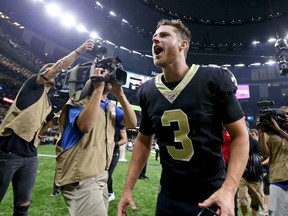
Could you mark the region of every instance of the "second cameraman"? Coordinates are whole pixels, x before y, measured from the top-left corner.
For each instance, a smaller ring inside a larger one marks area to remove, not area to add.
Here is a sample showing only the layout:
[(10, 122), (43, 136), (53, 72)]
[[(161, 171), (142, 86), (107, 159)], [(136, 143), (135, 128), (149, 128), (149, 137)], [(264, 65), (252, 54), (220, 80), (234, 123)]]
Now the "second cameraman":
[[(288, 138), (287, 127), (285, 126), (288, 122), (288, 106), (283, 106), (278, 109), (285, 111), (285, 119), (283, 124), (279, 125), (275, 119), (271, 116), (272, 125), (268, 126), (271, 130), (267, 130), (267, 126), (259, 124), (259, 140), (260, 144), (261, 152), (264, 158), (270, 157), (269, 165), (270, 175), (270, 183), (271, 181), (270, 190), (270, 194), (268, 208), (270, 216), (277, 216), (288, 215), (288, 151)], [(269, 131), (266, 133), (264, 132)]]
[[(135, 128), (137, 122), (136, 115), (126, 97), (120, 84), (104, 82), (105, 81), (93, 82), (93, 92), (81, 100), (77, 101), (70, 99), (64, 107), (61, 114), (59, 121), (62, 137), (58, 142), (56, 148), (57, 160), (56, 171), (56, 184), (59, 186), (69, 211), (70, 215), (99, 215), (103, 216), (108, 215), (108, 194), (107, 185), (108, 173), (107, 171), (111, 161), (114, 147), (114, 139), (115, 127), (125, 126), (128, 128)], [(100, 68), (95, 68), (91, 76), (104, 77), (111, 72), (106, 69)], [(111, 92), (121, 104), (122, 110), (110, 102), (106, 96)], [(76, 94), (76, 98), (81, 94), (80, 90)], [(111, 62), (116, 61), (112, 57)]]

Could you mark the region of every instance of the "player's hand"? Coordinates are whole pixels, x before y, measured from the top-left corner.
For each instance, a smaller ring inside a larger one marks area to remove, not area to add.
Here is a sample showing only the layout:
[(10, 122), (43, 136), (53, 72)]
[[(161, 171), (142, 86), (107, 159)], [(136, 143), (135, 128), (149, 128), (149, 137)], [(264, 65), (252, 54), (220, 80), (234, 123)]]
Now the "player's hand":
[(117, 211), (117, 216), (128, 216), (127, 209), (128, 205), (130, 205), (130, 208), (134, 211), (138, 210), (137, 209), (137, 207), (134, 202), (133, 197), (133, 192), (131, 191), (125, 191), (127, 192), (123, 192), (122, 196), (118, 204)]
[(208, 208), (213, 205), (215, 205), (219, 206), (219, 208), (216, 213), (220, 216), (234, 216), (234, 197), (235, 195), (231, 190), (224, 187), (221, 187), (220, 189), (213, 194), (207, 199), (203, 202), (198, 204), (200, 208)]

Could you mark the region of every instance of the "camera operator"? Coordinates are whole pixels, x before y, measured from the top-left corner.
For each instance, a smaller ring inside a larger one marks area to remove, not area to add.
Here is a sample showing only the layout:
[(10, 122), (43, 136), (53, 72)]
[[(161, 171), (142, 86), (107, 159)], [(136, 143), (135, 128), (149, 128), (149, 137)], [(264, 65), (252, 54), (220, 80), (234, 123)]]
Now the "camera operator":
[(267, 127), (266, 127), (260, 123), (258, 124), (259, 128), (259, 137), (261, 152), (264, 158), (270, 158), (269, 162), (270, 180), (270, 197), (268, 207), (269, 215), (274, 216), (279, 216), (288, 215), (288, 157), (288, 136), (286, 124), (288, 123), (288, 106), (283, 106), (278, 109), (285, 111), (285, 116), (284, 123), (281, 123), (281, 126), (272, 116), (271, 119), (272, 125), (268, 126), (272, 129), (267, 131)]
[[(108, 169), (111, 162), (115, 144), (114, 140), (115, 128), (120, 128), (124, 126), (128, 128), (135, 128), (137, 122), (136, 115), (124, 93), (122, 87), (119, 83), (115, 82), (104, 81), (108, 74), (113, 72), (105, 68), (96, 67), (92, 72), (90, 80), (94, 77), (96, 81), (92, 81), (92, 93), (89, 93), (84, 99), (78, 100), (82, 91), (77, 91), (74, 98), (70, 98), (62, 110), (59, 121), (62, 136), (58, 141), (56, 147), (56, 184), (59, 186), (69, 211), (70, 215), (87, 215), (91, 216), (95, 215), (104, 216), (108, 216), (108, 192), (107, 187), (108, 173)], [(110, 92), (120, 102), (122, 109), (113, 104), (107, 97)], [(112, 62), (117, 61), (113, 58), (105, 58)]]
[(238, 194), (240, 208), (243, 216), (249, 215), (249, 211), (251, 207), (251, 216), (258, 216), (259, 205), (263, 209), (264, 200), (263, 181), (263, 175), (261, 161), (262, 163), (262, 157), (260, 151), (260, 147), (257, 138), (258, 131), (254, 129), (249, 129), (249, 159), (239, 185), (239, 196)]
[(0, 127), (0, 203), (6, 192), (11, 181), (12, 181), (14, 196), (14, 215), (28, 215), (28, 209), (32, 201), (32, 192), (36, 177), (38, 164), (37, 147), (39, 142), (38, 135), (41, 129), (48, 119), (47, 118), (52, 109), (48, 94), (49, 91), (54, 84), (54, 76), (60, 71), (68, 68), (80, 55), (88, 50), (92, 50), (94, 45), (91, 40), (88, 40), (75, 50), (55, 63), (49, 63), (44, 65), (40, 70), (38, 74), (33, 75), (29, 78), (25, 82), (18, 93), (14, 102), (9, 109)]

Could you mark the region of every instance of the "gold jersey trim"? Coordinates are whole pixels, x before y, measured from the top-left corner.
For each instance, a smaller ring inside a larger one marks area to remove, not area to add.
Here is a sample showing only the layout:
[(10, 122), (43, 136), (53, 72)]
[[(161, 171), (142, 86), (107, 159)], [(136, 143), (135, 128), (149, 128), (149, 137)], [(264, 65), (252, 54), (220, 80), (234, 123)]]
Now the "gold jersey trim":
[(192, 79), (198, 70), (198, 68), (201, 66), (193, 64), (190, 68), (189, 70), (179, 84), (172, 90), (167, 87), (162, 81), (161, 78), (163, 75), (163, 73), (156, 76), (155, 80), (155, 84), (158, 89), (165, 98), (172, 104), (180, 94), (182, 91), (186, 86)]

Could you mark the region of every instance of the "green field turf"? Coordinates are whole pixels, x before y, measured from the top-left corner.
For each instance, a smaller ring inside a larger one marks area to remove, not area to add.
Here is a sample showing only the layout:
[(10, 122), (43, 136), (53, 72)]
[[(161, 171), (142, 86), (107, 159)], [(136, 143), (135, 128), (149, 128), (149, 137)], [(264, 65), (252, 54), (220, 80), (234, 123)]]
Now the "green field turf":
[[(54, 145), (43, 145), (38, 147), (39, 160), (39, 164), (36, 182), (33, 192), (33, 201), (29, 209), (29, 216), (57, 216), (68, 215), (68, 211), (61, 195), (56, 197), (50, 197), (49, 195), (52, 191), (53, 186), (55, 162), (55, 156)], [(151, 154), (147, 169), (147, 176), (149, 176), (149, 180), (139, 180), (136, 185), (135, 192), (135, 202), (139, 209), (135, 213), (131, 213), (131, 215), (148, 216), (153, 215), (156, 203), (156, 198), (158, 190), (161, 168), (158, 161), (155, 161), (153, 156)], [(113, 173), (113, 185), (116, 198), (115, 200), (109, 203), (109, 215), (116, 215), (118, 202), (123, 189), (124, 183), (128, 168), (131, 155), (132, 152), (126, 151), (125, 156), (128, 162), (119, 162)], [(0, 205), (0, 216), (12, 216), (12, 205), (13, 195), (12, 188), (10, 187), (4, 198), (4, 199)]]
[[(55, 158), (54, 145), (43, 145), (38, 147), (39, 159), (39, 164), (36, 182), (33, 192), (33, 201), (29, 209), (29, 216), (57, 216), (68, 215), (68, 211), (61, 195), (56, 197), (50, 197), (49, 195), (52, 191), (53, 186), (55, 162)], [(153, 152), (152, 152), (149, 159), (146, 173), (149, 178), (148, 180), (138, 180), (134, 192), (134, 200), (138, 208), (138, 210), (134, 212), (129, 211), (129, 215), (134, 216), (151, 216), (155, 215), (155, 208), (161, 170), (161, 167), (159, 161), (155, 161)], [(128, 168), (131, 155), (132, 152), (126, 151), (125, 156), (128, 162), (119, 162), (113, 173), (113, 185), (116, 198), (115, 200), (109, 203), (109, 216), (117, 216), (117, 205), (122, 192)], [(4, 199), (0, 205), (0, 216), (12, 216), (12, 205), (13, 195), (12, 188), (10, 187), (4, 198)]]

